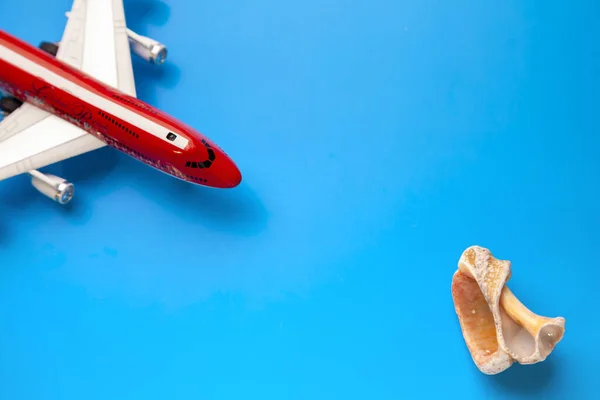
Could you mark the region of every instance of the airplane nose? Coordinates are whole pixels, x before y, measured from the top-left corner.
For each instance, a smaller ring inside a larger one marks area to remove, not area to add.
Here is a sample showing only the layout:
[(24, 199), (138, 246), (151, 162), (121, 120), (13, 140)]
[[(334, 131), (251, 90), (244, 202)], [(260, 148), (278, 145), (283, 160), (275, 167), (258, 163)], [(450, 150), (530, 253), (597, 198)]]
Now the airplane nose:
[(221, 167), (219, 173), (219, 179), (222, 183), (222, 187), (227, 188), (233, 188), (237, 186), (241, 183), (242, 179), (241, 173), (239, 169), (231, 159), (227, 158), (223, 161), (225, 161)]

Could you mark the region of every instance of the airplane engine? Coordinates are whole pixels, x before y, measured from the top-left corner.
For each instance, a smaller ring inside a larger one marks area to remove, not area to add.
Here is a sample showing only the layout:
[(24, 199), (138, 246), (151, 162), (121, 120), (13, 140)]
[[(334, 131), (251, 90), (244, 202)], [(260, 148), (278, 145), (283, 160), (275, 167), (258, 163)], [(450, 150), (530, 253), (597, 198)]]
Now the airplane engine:
[(10, 114), (20, 107), (23, 103), (21, 101), (11, 96), (5, 96), (0, 98), (0, 113), (5, 116)]
[(167, 50), (166, 46), (150, 38), (138, 34), (129, 29), (126, 29), (132, 50), (139, 57), (153, 64), (161, 64), (166, 60), (167, 54)]
[(59, 44), (45, 41), (42, 41), (38, 46), (40, 49), (53, 56), (56, 57), (59, 48)]
[(74, 185), (62, 178), (51, 174), (44, 174), (36, 170), (28, 171), (32, 178), (32, 184), (39, 192), (60, 204), (67, 204), (73, 198), (74, 192)]

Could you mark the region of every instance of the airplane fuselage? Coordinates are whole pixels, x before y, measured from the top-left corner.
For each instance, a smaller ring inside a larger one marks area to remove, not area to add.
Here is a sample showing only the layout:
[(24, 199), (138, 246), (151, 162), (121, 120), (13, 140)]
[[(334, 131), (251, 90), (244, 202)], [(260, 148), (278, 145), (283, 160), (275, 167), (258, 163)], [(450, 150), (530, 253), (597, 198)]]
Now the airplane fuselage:
[(5, 32), (0, 29), (0, 89), (23, 102), (30, 103), (79, 127), (107, 144), (155, 168), (182, 180), (201, 185), (222, 188), (236, 187), (241, 181), (240, 171), (228, 155), (208, 138), (180, 121), (143, 102), (116, 89), (55, 58), (41, 50)]

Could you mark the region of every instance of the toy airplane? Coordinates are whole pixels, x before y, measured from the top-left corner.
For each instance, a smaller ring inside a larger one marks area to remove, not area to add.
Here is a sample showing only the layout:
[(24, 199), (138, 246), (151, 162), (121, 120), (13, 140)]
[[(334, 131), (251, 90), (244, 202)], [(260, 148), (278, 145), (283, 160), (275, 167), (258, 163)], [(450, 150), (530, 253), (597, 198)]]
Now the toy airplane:
[(33, 186), (43, 194), (61, 204), (69, 203), (74, 193), (74, 185), (62, 178), (42, 173), (37, 169), (107, 146), (111, 146), (161, 171), (187, 182), (217, 188), (233, 188), (241, 182), (241, 172), (226, 153), (206, 137), (185, 124), (137, 99), (131, 60), (131, 51), (151, 63), (162, 64), (165, 60), (168, 49), (162, 44), (133, 32), (126, 27), (123, 0), (74, 0), (62, 38), (59, 43), (42, 42), (38, 48), (0, 30), (0, 90), (8, 95), (0, 99), (0, 109), (5, 117), (0, 123), (0, 181), (26, 172), (31, 176)]

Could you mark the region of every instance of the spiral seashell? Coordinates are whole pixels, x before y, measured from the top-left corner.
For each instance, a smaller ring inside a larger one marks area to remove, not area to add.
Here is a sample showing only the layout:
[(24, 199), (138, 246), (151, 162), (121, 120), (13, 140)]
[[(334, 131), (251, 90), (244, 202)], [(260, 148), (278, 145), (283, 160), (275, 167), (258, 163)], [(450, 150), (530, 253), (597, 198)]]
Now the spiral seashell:
[(481, 372), (490, 375), (497, 374), (507, 369), (515, 362), (522, 364), (532, 364), (544, 361), (563, 337), (565, 329), (565, 319), (561, 317), (552, 318), (536, 315), (522, 304), (506, 285), (511, 275), (511, 261), (496, 259), (488, 249), (478, 246), (471, 246), (464, 251), (458, 262), (458, 269), (453, 276), (451, 289), (456, 312), (467, 347), (475, 364)]

